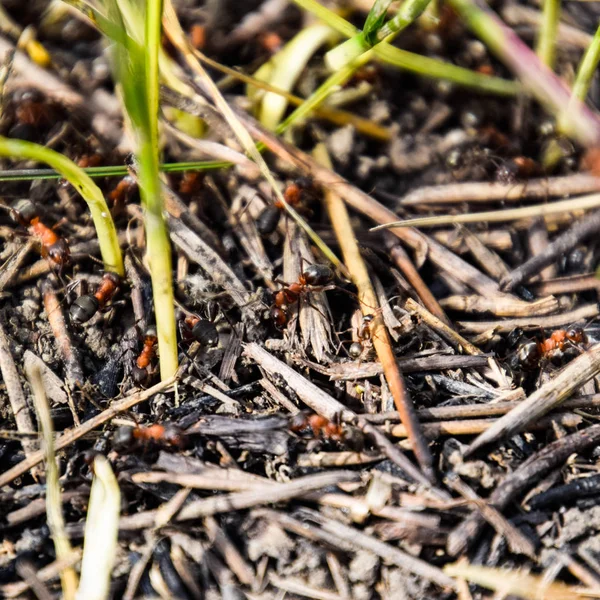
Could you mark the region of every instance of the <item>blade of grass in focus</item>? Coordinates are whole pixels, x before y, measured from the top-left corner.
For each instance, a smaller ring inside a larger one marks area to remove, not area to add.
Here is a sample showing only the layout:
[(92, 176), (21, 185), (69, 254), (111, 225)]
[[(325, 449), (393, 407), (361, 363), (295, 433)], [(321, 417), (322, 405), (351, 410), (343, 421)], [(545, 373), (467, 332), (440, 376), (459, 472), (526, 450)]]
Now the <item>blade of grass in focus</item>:
[(94, 477), (91, 488), (84, 538), (84, 547), (82, 559), (80, 584), (76, 596), (76, 600), (103, 600), (109, 598), (111, 575), (116, 556), (120, 510), (120, 488), (109, 463), (104, 457), (99, 455), (94, 459)]
[(152, 283), (160, 362), (161, 379), (165, 380), (176, 372), (178, 363), (176, 328), (172, 282), (171, 248), (167, 228), (163, 216), (163, 201), (159, 176), (158, 112), (159, 108), (159, 57), (162, 11), (162, 1), (150, 0), (144, 4), (123, 1), (109, 0), (107, 4), (109, 20), (114, 28), (120, 27), (120, 35), (115, 36), (112, 51), (112, 61), (117, 80), (121, 87), (124, 104), (133, 131), (141, 197), (144, 210), (144, 218)]
[(34, 143), (21, 140), (11, 139), (0, 136), (0, 155), (11, 158), (32, 160), (48, 164), (70, 183), (81, 195), (88, 205), (97, 233), (105, 270), (124, 276), (123, 261), (115, 227), (108, 207), (100, 189), (85, 172), (69, 159), (61, 154), (43, 146)]
[[(54, 545), (57, 561), (72, 555), (73, 550), (66, 532), (64, 518), (62, 511), (61, 491), (59, 481), (59, 475), (54, 448), (54, 435), (51, 415), (40, 370), (37, 366), (31, 366), (26, 373), (31, 387), (42, 435), (42, 443), (45, 453), (46, 483), (46, 506), (47, 522)], [(60, 574), (62, 589), (65, 600), (74, 600), (78, 584), (77, 572), (71, 567), (65, 567)]]

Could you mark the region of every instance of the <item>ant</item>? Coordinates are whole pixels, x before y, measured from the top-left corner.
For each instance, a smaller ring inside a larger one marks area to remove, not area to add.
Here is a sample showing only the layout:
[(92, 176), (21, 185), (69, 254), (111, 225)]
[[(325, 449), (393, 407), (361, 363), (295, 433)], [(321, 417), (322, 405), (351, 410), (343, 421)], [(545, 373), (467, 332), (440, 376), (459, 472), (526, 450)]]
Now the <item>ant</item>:
[(115, 432), (113, 439), (113, 448), (118, 451), (132, 450), (140, 446), (147, 445), (152, 443), (171, 448), (182, 448), (185, 444), (185, 435), (181, 428), (173, 424), (155, 424), (147, 427), (139, 426), (120, 426)]
[(374, 314), (367, 314), (362, 317), (362, 321), (356, 333), (357, 341), (352, 342), (348, 349), (348, 353), (351, 358), (356, 359), (361, 357), (365, 348), (365, 342), (370, 342), (372, 338), (371, 331), (371, 326), (375, 316)]
[(27, 227), (31, 235), (39, 239), (41, 246), (41, 254), (43, 258), (47, 258), (53, 267), (60, 271), (65, 266), (69, 264), (70, 260), (70, 250), (67, 241), (59, 236), (50, 228), (41, 221), (37, 208), (31, 200), (27, 199), (19, 199), (11, 207), (10, 211), (13, 219), (22, 226)]
[(333, 280), (335, 275), (332, 269), (326, 265), (314, 264), (308, 267), (299, 277), (298, 281), (290, 284), (284, 287), (275, 294), (274, 303), (270, 310), (271, 317), (278, 328), (283, 328), (288, 322), (288, 313), (289, 307), (297, 302), (302, 294), (311, 290), (306, 287), (324, 287), (330, 284)]
[(204, 346), (211, 348), (216, 347), (219, 343), (219, 334), (217, 329), (213, 322), (209, 320), (200, 318), (194, 315), (189, 315), (183, 321), (183, 327), (182, 331), (184, 339), (193, 339)]
[(109, 272), (105, 272), (101, 281), (95, 293), (81, 296), (74, 301), (70, 308), (70, 316), (72, 321), (77, 324), (82, 324), (88, 321), (113, 298), (120, 284), (120, 277), (115, 273)]
[(188, 196), (196, 194), (202, 189), (204, 179), (204, 175), (202, 173), (191, 171), (187, 171), (183, 173), (182, 178), (179, 183), (178, 188), (179, 193)]
[(114, 189), (109, 194), (109, 198), (112, 202), (113, 210), (118, 211), (125, 205), (132, 196), (137, 188), (137, 184), (134, 178), (130, 175), (127, 175), (121, 179)]
[(549, 337), (535, 342), (531, 341), (524, 344), (517, 350), (517, 358), (520, 365), (527, 370), (531, 370), (539, 366), (541, 360), (556, 360), (562, 358), (562, 353), (569, 347), (574, 345), (587, 343), (588, 339), (582, 328), (572, 328), (568, 330), (561, 329), (553, 331)]
[(142, 349), (136, 360), (136, 364), (133, 368), (132, 373), (134, 381), (137, 385), (143, 385), (148, 381), (150, 374), (149, 368), (151, 363), (156, 355), (157, 341), (158, 343), (156, 328), (150, 327), (146, 330)]
[(364, 438), (358, 429), (348, 427), (340, 423), (339, 415), (337, 415), (331, 420), (317, 414), (309, 414), (305, 412), (300, 412), (289, 419), (288, 428), (291, 432), (300, 434), (309, 430), (315, 438), (341, 443), (346, 443), (352, 450), (361, 451), (364, 446)]
[[(266, 207), (261, 211), (256, 220), (256, 228), (261, 235), (267, 236), (273, 233), (279, 224), (281, 214), (284, 209), (283, 203), (277, 199), (273, 204)], [(314, 191), (314, 184), (307, 178), (299, 178), (285, 188), (283, 195), (286, 203), (292, 206), (297, 206), (308, 191)]]

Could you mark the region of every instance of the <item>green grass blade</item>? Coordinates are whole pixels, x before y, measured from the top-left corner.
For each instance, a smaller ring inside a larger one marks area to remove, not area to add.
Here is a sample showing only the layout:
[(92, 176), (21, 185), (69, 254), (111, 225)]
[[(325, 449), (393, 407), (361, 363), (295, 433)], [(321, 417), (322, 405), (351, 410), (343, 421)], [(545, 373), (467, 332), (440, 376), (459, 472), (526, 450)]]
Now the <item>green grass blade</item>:
[(105, 270), (124, 276), (124, 267), (115, 227), (108, 207), (100, 189), (86, 173), (68, 158), (50, 149), (31, 142), (11, 139), (0, 136), (0, 155), (17, 159), (32, 160), (48, 164), (71, 184), (81, 195), (88, 205), (96, 229)]

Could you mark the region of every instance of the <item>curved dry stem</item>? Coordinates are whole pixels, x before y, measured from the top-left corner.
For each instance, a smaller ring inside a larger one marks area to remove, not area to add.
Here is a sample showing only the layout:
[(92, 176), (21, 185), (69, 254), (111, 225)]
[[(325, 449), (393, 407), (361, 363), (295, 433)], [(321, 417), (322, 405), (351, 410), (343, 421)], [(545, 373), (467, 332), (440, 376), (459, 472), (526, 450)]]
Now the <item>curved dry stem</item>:
[[(368, 270), (361, 255), (346, 206), (341, 198), (331, 190), (325, 189), (324, 200), (331, 222), (342, 251), (351, 279), (357, 288), (360, 307), (364, 315), (374, 315), (371, 327), (371, 336), (375, 350), (383, 368), (384, 374), (400, 417), (407, 430), (416, 457), (424, 473), (431, 481), (435, 481), (435, 473), (433, 469), (433, 460), (426, 441), (423, 436), (413, 404), (408, 394), (391, 345), (391, 340), (380, 313), (377, 309), (378, 299), (371, 282)], [(327, 168), (332, 168), (325, 146), (320, 145), (315, 148), (314, 154), (316, 159)]]

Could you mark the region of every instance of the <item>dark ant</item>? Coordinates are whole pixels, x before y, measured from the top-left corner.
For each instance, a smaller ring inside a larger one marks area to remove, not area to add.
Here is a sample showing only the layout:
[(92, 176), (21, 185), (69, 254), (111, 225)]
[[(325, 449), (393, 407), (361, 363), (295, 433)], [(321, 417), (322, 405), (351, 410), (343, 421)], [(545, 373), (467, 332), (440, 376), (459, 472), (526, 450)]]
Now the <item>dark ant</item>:
[(173, 424), (155, 424), (147, 427), (139, 426), (120, 426), (115, 432), (113, 439), (113, 448), (118, 451), (132, 450), (144, 445), (148, 445), (152, 443), (165, 447), (172, 448), (182, 448), (185, 443), (185, 434), (179, 427)]
[(193, 339), (203, 345), (210, 348), (215, 347), (219, 344), (219, 334), (217, 329), (212, 321), (200, 318), (194, 315), (190, 315), (185, 318), (183, 322), (183, 335), (188, 339)]
[(82, 324), (88, 321), (113, 298), (120, 284), (120, 277), (115, 273), (109, 272), (105, 272), (103, 276), (102, 281), (94, 294), (89, 294), (81, 296), (74, 301), (70, 308), (70, 316), (72, 321), (78, 324)]
[(365, 342), (372, 340), (371, 329), (371, 325), (375, 316), (374, 314), (368, 314), (363, 316), (362, 321), (356, 333), (357, 341), (352, 342), (348, 349), (348, 353), (351, 358), (356, 359), (361, 357), (365, 348)]
[(70, 260), (70, 250), (67, 242), (41, 221), (38, 211), (34, 203), (28, 199), (19, 199), (12, 205), (10, 210), (12, 218), (21, 225), (28, 228), (30, 234), (39, 239), (41, 246), (41, 256), (49, 260), (53, 267), (60, 271), (65, 266), (69, 264)]
[(132, 373), (134, 381), (137, 385), (142, 385), (147, 382), (150, 374), (149, 368), (156, 354), (157, 341), (157, 335), (156, 331), (153, 327), (149, 327), (146, 331), (142, 350), (136, 360), (136, 364), (133, 368)]
[(317, 414), (309, 414), (305, 412), (300, 412), (289, 419), (288, 428), (291, 432), (300, 434), (307, 431), (311, 432), (314, 438), (318, 438), (335, 442), (347, 444), (350, 448), (357, 451), (361, 451), (364, 446), (364, 438), (362, 434), (358, 429), (341, 424), (337, 415), (331, 420)]
[(274, 303), (270, 310), (271, 317), (278, 328), (282, 328), (287, 324), (289, 307), (297, 302), (302, 294), (308, 292), (307, 287), (323, 287), (329, 285), (333, 280), (335, 275), (332, 269), (326, 265), (313, 264), (308, 267), (299, 277), (298, 281), (289, 285), (284, 287), (275, 294)]
[[(258, 232), (262, 235), (267, 236), (274, 232), (279, 223), (280, 217), (284, 207), (282, 201), (276, 200), (274, 203), (266, 207), (261, 211), (256, 220), (256, 225)], [(283, 195), (286, 202), (291, 206), (297, 206), (308, 191), (314, 190), (314, 186), (310, 180), (306, 178), (299, 178), (285, 188)]]
[(535, 342), (531, 341), (527, 342), (520, 347), (517, 352), (517, 358), (520, 365), (527, 370), (531, 370), (539, 366), (540, 362), (543, 360), (560, 358), (565, 350), (570, 346), (587, 343), (588, 339), (582, 328), (572, 328), (568, 330), (561, 329), (553, 331), (549, 337)]

